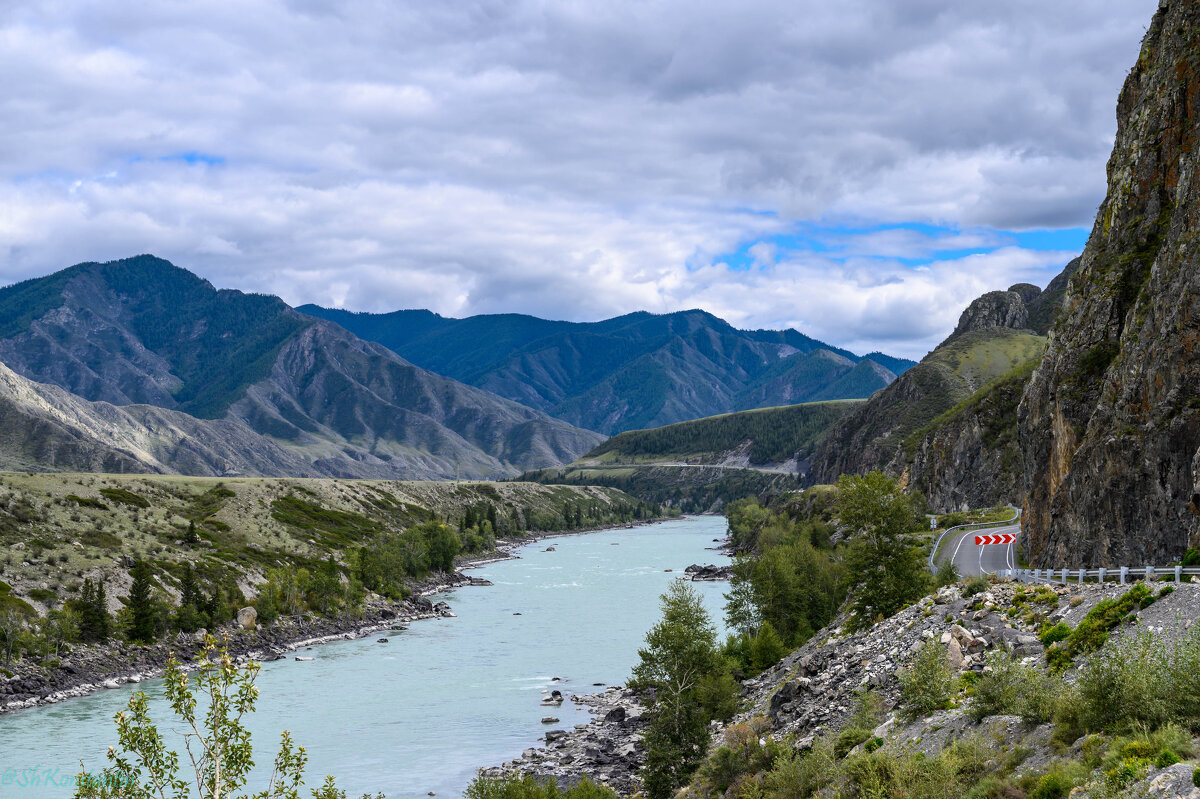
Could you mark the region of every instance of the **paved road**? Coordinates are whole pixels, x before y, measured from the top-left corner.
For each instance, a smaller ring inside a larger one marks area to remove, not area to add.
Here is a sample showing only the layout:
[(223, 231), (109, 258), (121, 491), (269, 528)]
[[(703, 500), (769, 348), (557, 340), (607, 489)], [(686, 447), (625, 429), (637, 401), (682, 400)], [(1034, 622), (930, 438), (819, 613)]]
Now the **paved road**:
[(943, 542), (938, 554), (937, 563), (944, 563), (948, 559), (952, 559), (960, 575), (965, 577), (993, 573), (998, 570), (1016, 568), (1014, 544), (975, 546), (974, 539), (975, 535), (1020, 534), (1020, 523), (1003, 527), (996, 527), (980, 530), (967, 530), (954, 533)]

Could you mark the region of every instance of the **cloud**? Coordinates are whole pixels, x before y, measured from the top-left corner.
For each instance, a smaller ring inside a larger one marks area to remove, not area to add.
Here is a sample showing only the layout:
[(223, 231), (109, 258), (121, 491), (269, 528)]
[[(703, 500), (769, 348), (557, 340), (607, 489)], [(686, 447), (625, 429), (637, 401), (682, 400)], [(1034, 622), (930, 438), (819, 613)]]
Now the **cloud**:
[[(701, 306), (750, 327), (789, 325), (843, 346), (918, 354), (951, 329), (963, 305), (978, 293), (1024, 279), (1043, 284), (1073, 253), (1016, 249), (1008, 230), (1089, 226), (1103, 191), (1117, 92), (1155, 6), (1154, 0), (977, 3), (865, 0), (831, 3), (752, 0), (736, 3), (489, 0), (468, 4), (258, 0), (137, 6), (68, 2), (0, 6), (0, 63), (8, 82), (0, 108), (0, 262), (0, 280), (19, 280), (79, 262), (153, 251), (226, 286), (366, 310), (427, 306), (445, 314), (516, 311), (577, 319)], [(781, 247), (780, 239), (815, 226), (825, 233), (806, 247)]]

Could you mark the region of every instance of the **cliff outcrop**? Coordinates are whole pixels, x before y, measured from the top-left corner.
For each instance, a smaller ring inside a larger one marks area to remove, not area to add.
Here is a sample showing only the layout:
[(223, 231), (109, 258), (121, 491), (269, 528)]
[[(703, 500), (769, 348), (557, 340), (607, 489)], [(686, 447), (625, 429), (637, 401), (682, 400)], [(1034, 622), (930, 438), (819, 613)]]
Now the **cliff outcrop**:
[(1028, 495), (1024, 518), (1027, 554), (1033, 564), (1055, 562), (1092, 566), (1177, 560), (1200, 536), (1200, 272), (1196, 269), (1200, 223), (1197, 139), (1200, 98), (1200, 3), (1163, 0), (1145, 37), (1139, 59), (1126, 80), (1118, 101), (1116, 142), (1108, 166), (1108, 190), (1040, 366), (1034, 372), (1020, 407), (1020, 441)]

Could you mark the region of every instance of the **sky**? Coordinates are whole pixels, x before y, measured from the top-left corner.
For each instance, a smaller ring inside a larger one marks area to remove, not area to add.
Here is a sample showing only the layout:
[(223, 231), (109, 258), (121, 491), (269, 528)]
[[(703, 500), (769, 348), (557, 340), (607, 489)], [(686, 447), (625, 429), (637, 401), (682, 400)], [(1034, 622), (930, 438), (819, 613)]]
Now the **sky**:
[(1083, 247), (1104, 191), (1118, 93), (1158, 2), (1154, 0), (861, 0), (413, 1), (16, 2), (0, 0), (0, 70), (6, 77), (0, 104), (0, 284), (43, 275), (76, 263), (155, 253), (222, 287), (277, 294), (293, 305), (309, 302), (364, 311), (428, 308), (448, 316), (510, 312), (586, 322), (637, 310), (664, 312), (700, 307), (744, 328), (792, 328), (847, 349), (919, 357), (944, 338), (973, 297), (1023, 281), (1044, 286)]

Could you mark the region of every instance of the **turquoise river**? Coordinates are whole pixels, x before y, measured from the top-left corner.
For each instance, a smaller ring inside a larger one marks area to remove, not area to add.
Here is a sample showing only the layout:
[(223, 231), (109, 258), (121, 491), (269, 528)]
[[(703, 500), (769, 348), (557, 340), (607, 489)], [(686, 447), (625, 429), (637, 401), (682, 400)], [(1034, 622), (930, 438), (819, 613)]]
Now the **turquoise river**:
[[(259, 706), (251, 721), (258, 767), (246, 788), (251, 792), (263, 789), (281, 730), (287, 729), (309, 754), (307, 785), (314, 788), (329, 773), (351, 797), (381, 791), (389, 797), (459, 797), (479, 767), (499, 764), (538, 744), (543, 731), (588, 721), (588, 713), (568, 700), (558, 709), (539, 706), (543, 692), (553, 688), (584, 694), (604, 689), (593, 685), (625, 683), (645, 634), (659, 616), (658, 596), (690, 563), (728, 563), (712, 543), (726, 533), (724, 517), (690, 517), (638, 527), (547, 539), (519, 549), (519, 559), (488, 564), (470, 573), (493, 581), (492, 587), (466, 587), (441, 595), (458, 617), (414, 622), (407, 631), (321, 645), (300, 653), (314, 658), (309, 663), (287, 659), (264, 664), (259, 679)], [(81, 760), (90, 773), (103, 768), (107, 746), (117, 743), (112, 719), (136, 687), (152, 696), (152, 714), (167, 737), (178, 741), (157, 680), (0, 716), (0, 798), (70, 797)], [(719, 630), (726, 583), (696, 583)], [(547, 728), (539, 720), (549, 713), (561, 721)]]

